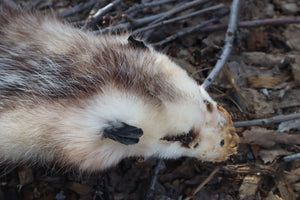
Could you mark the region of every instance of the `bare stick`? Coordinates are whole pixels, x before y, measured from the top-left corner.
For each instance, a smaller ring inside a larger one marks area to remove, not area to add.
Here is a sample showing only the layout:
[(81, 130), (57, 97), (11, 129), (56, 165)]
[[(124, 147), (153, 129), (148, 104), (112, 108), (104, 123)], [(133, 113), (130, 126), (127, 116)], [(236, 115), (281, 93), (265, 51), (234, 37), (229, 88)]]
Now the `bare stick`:
[(110, 3), (103, 8), (99, 9), (97, 13), (92, 17), (91, 21), (87, 23), (86, 27), (91, 27), (100, 20), (102, 19), (102, 17), (123, 0), (115, 0), (115, 1)]
[(205, 80), (203, 84), (201, 85), (205, 88), (203, 89), (207, 89), (210, 85), (215, 79), (223, 67), (229, 56), (231, 52), (235, 36), (237, 28), (237, 20), (239, 5), (239, 0), (233, 0), (231, 7), (230, 15), (230, 19), (228, 27), (225, 38), (225, 46), (224, 46), (222, 54), (220, 58), (217, 62), (211, 73), (209, 75)]
[(147, 17), (134, 20), (131, 20), (130, 24), (129, 22), (117, 25), (112, 27), (108, 27), (104, 29), (94, 32), (96, 34), (111, 32), (120, 31), (126, 31), (133, 28), (134, 27), (138, 27), (151, 22), (155, 20), (156, 19), (160, 18), (165, 13), (162, 13), (158, 14), (150, 16)]
[(288, 121), (300, 118), (300, 113), (297, 113), (293, 114), (277, 116), (269, 118), (246, 121), (242, 121), (236, 122), (233, 123), (235, 127), (242, 127), (255, 126), (259, 126), (267, 124), (276, 123), (285, 122), (283, 121)]
[(195, 0), (191, 2), (188, 2), (188, 3), (181, 5), (183, 6), (176, 7), (165, 13), (165, 15), (158, 19), (151, 23), (154, 24), (155, 24), (175, 14), (176, 13), (192, 8), (196, 7), (194, 6), (199, 6), (204, 4), (210, 1), (211, 0)]
[(135, 30), (132, 34), (135, 35), (135, 34), (143, 32), (154, 28), (163, 26), (164, 25), (176, 22), (182, 20), (198, 15), (208, 12), (216, 10), (224, 7), (224, 4), (221, 4), (207, 8), (194, 12), (191, 13), (183, 16), (178, 17), (168, 20), (162, 21), (152, 25)]
[(184, 35), (189, 34), (196, 31), (196, 30), (201, 28), (207, 25), (216, 21), (218, 20), (214, 18), (212, 19), (211, 19), (207, 21), (203, 22), (200, 24), (196, 26), (187, 28), (180, 31), (175, 34), (172, 35), (161, 41), (156, 43), (152, 43), (153, 46), (160, 46), (171, 41), (177, 39), (175, 38), (182, 37)]
[(183, 200), (188, 200), (192, 199), (195, 194), (196, 194), (209, 182), (220, 169), (220, 167), (216, 167), (206, 179), (197, 187), (191, 196), (189, 196)]
[[(165, 0), (161, 1), (157, 1), (148, 3), (139, 4), (136, 4), (132, 6), (124, 12), (124, 19), (117, 23), (120, 24), (116, 26), (119, 26), (126, 22), (125, 18), (126, 19), (130, 22), (130, 19), (137, 15), (140, 11), (142, 9), (148, 7), (153, 7), (172, 2), (174, 2), (177, 0)], [(112, 27), (110, 28), (113, 29), (118, 30)]]
[(154, 195), (155, 187), (157, 180), (158, 174), (160, 170), (162, 162), (162, 159), (158, 159), (157, 163), (154, 170), (154, 174), (151, 181), (149, 188), (146, 195), (145, 200), (149, 200), (152, 199), (153, 195)]
[(172, 2), (176, 2), (178, 0), (165, 0), (161, 1), (157, 1), (148, 3), (139, 4), (136, 4), (128, 9), (123, 13), (128, 14), (134, 11), (135, 12), (144, 8), (149, 7), (153, 7), (168, 3)]
[(222, 14), (219, 14), (218, 17), (216, 17), (201, 23), (193, 27), (189, 27), (182, 30), (172, 35), (161, 41), (156, 43), (152, 43), (153, 46), (159, 46), (176, 39), (176, 38), (181, 37), (184, 35), (194, 33), (192, 32), (197, 32), (198, 30), (211, 23), (217, 22), (220, 18), (228, 14), (228, 12), (227, 11), (223, 11)]
[(59, 15), (60, 18), (65, 18), (75, 14), (83, 11), (87, 9), (91, 9), (96, 3), (98, 1), (90, 1), (92, 2), (88, 2), (82, 5), (82, 4), (79, 5), (74, 7), (74, 8), (71, 9)]
[[(300, 23), (300, 17), (287, 17), (285, 18), (267, 19), (258, 20), (248, 21), (244, 21), (237, 24), (238, 28), (250, 28), (264, 26), (272, 25), (270, 26), (281, 25), (297, 23)], [(212, 32), (226, 29), (227, 27), (227, 25), (223, 24), (219, 24), (217, 25), (213, 25), (207, 26), (200, 30), (200, 32)]]
[(296, 159), (300, 159), (300, 153), (296, 153), (298, 154), (294, 154), (289, 156), (285, 156), (284, 159), (285, 162), (291, 162), (291, 161)]

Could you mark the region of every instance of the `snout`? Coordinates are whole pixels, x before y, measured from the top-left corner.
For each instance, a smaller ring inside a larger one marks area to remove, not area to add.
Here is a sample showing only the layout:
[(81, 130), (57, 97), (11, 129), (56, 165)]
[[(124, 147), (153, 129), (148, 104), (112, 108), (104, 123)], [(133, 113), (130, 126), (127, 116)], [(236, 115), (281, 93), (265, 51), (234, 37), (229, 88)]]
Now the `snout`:
[(223, 143), (224, 147), (224, 151), (226, 152), (227, 156), (227, 157), (233, 154), (237, 153), (237, 152), (239, 145), (240, 140), (238, 135), (237, 134), (233, 125), (231, 116), (230, 115), (223, 107), (219, 106), (218, 105), (218, 109), (226, 119), (226, 123), (223, 124), (222, 130), (222, 134), (224, 141)]

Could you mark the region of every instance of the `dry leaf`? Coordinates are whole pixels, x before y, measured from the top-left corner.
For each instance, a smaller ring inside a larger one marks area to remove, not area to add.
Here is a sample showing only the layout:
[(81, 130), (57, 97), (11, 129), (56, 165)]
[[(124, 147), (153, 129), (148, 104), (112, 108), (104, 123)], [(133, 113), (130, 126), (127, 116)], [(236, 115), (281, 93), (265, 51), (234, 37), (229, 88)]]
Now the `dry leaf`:
[(92, 191), (92, 187), (85, 185), (80, 184), (75, 182), (70, 182), (66, 184), (66, 187), (71, 190), (77, 193), (78, 194), (82, 195), (86, 195), (90, 193)]
[(265, 129), (261, 128), (252, 128), (251, 130), (247, 130), (243, 132), (243, 138), (241, 138), (241, 142), (243, 143), (252, 144), (256, 144), (266, 148), (270, 148), (276, 144), (276, 143), (289, 144), (300, 144), (300, 135), (292, 135), (284, 133), (279, 133), (275, 131)]
[(286, 59), (290, 59), (289, 56), (288, 56), (284, 54), (269, 54), (262, 52), (244, 52), (242, 55), (244, 62), (247, 64), (258, 66), (262, 66), (270, 68), (274, 68), (274, 66), (279, 66), (283, 64)]
[(250, 88), (265, 88), (272, 89), (281, 82), (281, 79), (276, 77), (266, 76), (260, 76), (256, 77), (248, 77), (248, 83)]
[(298, 24), (290, 24), (292, 25), (287, 25), (287, 27), (284, 32), (284, 37), (285, 35), (287, 45), (293, 50), (295, 50), (299, 51), (300, 49), (300, 36), (299, 38), (300, 32), (300, 25)]
[(300, 86), (300, 57), (296, 57), (295, 60), (295, 62), (291, 65), (292, 67), (292, 71), (294, 79), (297, 85)]
[(276, 131), (280, 132), (284, 132), (288, 131), (292, 129), (300, 130), (300, 119), (295, 119), (297, 120), (292, 120), (280, 123), (278, 127), (278, 130)]
[(266, 118), (266, 116), (267, 116), (274, 113), (274, 111), (273, 102), (268, 102), (263, 94), (258, 92), (257, 90), (249, 88), (246, 88), (242, 90), (241, 91), (243, 95), (247, 101), (248, 105), (249, 106), (251, 110), (253, 110), (256, 116), (256, 118)]
[(278, 149), (266, 150), (262, 150), (264, 149), (260, 150), (260, 151), (259, 155), (261, 159), (262, 159), (265, 164), (270, 163), (272, 163), (277, 157), (287, 155), (293, 154), (292, 153), (283, 149), (279, 148)]
[(282, 172), (278, 174), (277, 175), (275, 179), (276, 184), (281, 196), (284, 200), (296, 200), (296, 198), (295, 194), (292, 189), (290, 185), (287, 181), (283, 173)]
[(284, 200), (277, 195), (274, 195), (273, 191), (270, 191), (266, 199), (267, 200)]
[(285, 175), (288, 182), (290, 183), (294, 183), (298, 181), (300, 181), (300, 168), (296, 168), (296, 169), (289, 171), (291, 172), (285, 171)]
[(253, 176), (249, 175), (245, 177), (241, 186), (239, 190), (239, 195), (241, 199), (255, 199), (256, 194), (261, 178), (260, 176)]
[(300, 191), (299, 193), (300, 189), (300, 183), (296, 183), (290, 186), (294, 189), (292, 190), (298, 191), (298, 195), (300, 195)]

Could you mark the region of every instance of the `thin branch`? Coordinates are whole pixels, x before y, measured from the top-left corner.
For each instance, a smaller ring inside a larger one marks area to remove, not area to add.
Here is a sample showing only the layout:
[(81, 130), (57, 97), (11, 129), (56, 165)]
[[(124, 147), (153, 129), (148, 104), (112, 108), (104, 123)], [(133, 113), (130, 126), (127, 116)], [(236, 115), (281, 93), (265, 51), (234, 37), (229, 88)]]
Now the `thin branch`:
[(230, 15), (230, 19), (228, 27), (225, 38), (225, 46), (224, 46), (222, 54), (220, 58), (217, 62), (211, 73), (210, 73), (208, 77), (207, 77), (202, 85), (205, 88), (203, 89), (207, 89), (210, 85), (215, 79), (223, 67), (229, 56), (231, 52), (234, 40), (236, 34), (237, 26), (237, 21), (239, 5), (239, 0), (233, 0), (231, 7)]
[(104, 29), (99, 30), (94, 32), (96, 34), (101, 34), (109, 32), (124, 31), (128, 31), (126, 30), (133, 29), (135, 27), (144, 26), (142, 25), (147, 24), (159, 18), (165, 14), (163, 13), (159, 13), (161, 14), (158, 14), (150, 16), (147, 17), (134, 20), (131, 20), (130, 24), (129, 22), (121, 24), (115, 25), (117, 26), (108, 27)]
[(124, 14), (128, 14), (127, 15), (132, 12), (134, 11), (135, 12), (148, 7), (152, 7), (159, 6), (163, 4), (172, 3), (170, 2), (175, 2), (178, 0), (164, 0), (162, 1), (157, 1), (148, 3), (136, 4), (125, 11)]
[(96, 3), (98, 1), (93, 1), (85, 3), (83, 4), (84, 5), (80, 4), (71, 9), (66, 11), (66, 12), (61, 13), (59, 16), (61, 18), (65, 18), (75, 14), (83, 11), (87, 9), (91, 9)]
[(110, 3), (104, 7), (98, 10), (97, 12), (87, 24), (86, 27), (89, 28), (91, 27), (99, 21), (101, 20), (103, 16), (107, 13), (113, 8), (121, 2), (124, 0), (115, 0), (115, 1)]
[(159, 46), (169, 42), (176, 39), (176, 38), (181, 37), (184, 35), (190, 34), (194, 32), (196, 32), (200, 29), (209, 24), (219, 21), (220, 18), (228, 14), (228, 11), (224, 11), (224, 12), (216, 17), (201, 23), (193, 27), (189, 27), (182, 30), (172, 35), (161, 41), (156, 43), (152, 43), (153, 46)]
[(201, 5), (209, 1), (210, 0), (197, 0), (195, 1), (194, 1), (187, 3), (163, 13), (158, 14), (140, 19), (135, 20), (131, 19), (131, 21), (127, 23), (118, 24), (118, 25), (111, 27), (106, 28), (102, 30), (97, 31), (96, 34), (103, 33), (119, 31), (126, 31), (133, 28), (141, 26), (145, 24), (155, 24), (160, 21), (178, 12), (194, 7), (197, 5)]
[[(237, 24), (238, 28), (251, 28), (255, 27), (266, 26), (271, 25), (269, 26), (284, 25), (289, 24), (300, 23), (300, 17), (288, 17), (284, 18), (268, 19), (257, 20), (249, 21), (244, 21)], [(228, 25), (224, 24), (216, 24), (218, 25), (213, 25), (207, 26), (200, 30), (199, 32), (212, 32), (226, 29)]]
[(183, 200), (188, 200), (192, 199), (195, 194), (196, 194), (209, 182), (220, 169), (220, 167), (216, 167), (206, 179), (197, 187), (191, 196), (189, 196)]
[(151, 181), (149, 188), (146, 195), (145, 200), (149, 200), (152, 199), (153, 195), (154, 195), (155, 187), (155, 186), (157, 182), (158, 174), (161, 168), (162, 160), (163, 159), (159, 159), (158, 158), (157, 163), (154, 170), (154, 174)]
[(287, 156), (284, 157), (284, 161), (287, 162), (291, 162), (291, 161), (296, 159), (300, 159), (300, 153), (296, 153), (298, 154), (295, 154)]
[(236, 122), (233, 123), (235, 127), (242, 127), (255, 126), (259, 126), (267, 124), (276, 123), (285, 122), (283, 121), (288, 121), (300, 118), (300, 113), (295, 113), (293, 114), (277, 116), (269, 118), (246, 121), (242, 121)]
[(211, 0), (196, 0), (191, 2), (185, 3), (181, 6), (177, 7), (176, 7), (172, 9), (165, 13), (165, 15), (158, 19), (151, 23), (154, 24), (155, 24), (175, 14), (188, 9), (193, 8), (196, 6), (200, 6), (210, 1)]
[(178, 17), (168, 20), (162, 21), (152, 25), (148, 26), (135, 30), (132, 34), (135, 35), (135, 34), (143, 32), (154, 28), (163, 26), (164, 25), (176, 22), (182, 20), (198, 15), (208, 12), (216, 10), (224, 7), (224, 4), (221, 4), (207, 8), (194, 12), (191, 13), (183, 16)]

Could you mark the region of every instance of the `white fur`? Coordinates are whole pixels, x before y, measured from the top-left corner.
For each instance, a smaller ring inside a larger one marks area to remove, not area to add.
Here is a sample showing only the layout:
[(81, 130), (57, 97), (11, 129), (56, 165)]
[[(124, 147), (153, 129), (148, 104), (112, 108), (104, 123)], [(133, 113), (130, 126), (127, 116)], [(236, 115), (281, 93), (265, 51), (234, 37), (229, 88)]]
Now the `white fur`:
[[(189, 77), (186, 72), (174, 63), (166, 56), (149, 47), (147, 50), (130, 48), (124, 52), (122, 45), (128, 45), (127, 36), (95, 36), (59, 22), (53, 18), (46, 18), (39, 20), (35, 15), (25, 15), (21, 19), (16, 19), (2, 30), (3, 40), (15, 42), (15, 46), (0, 45), (0, 65), (1, 69), (0, 80), (0, 91), (16, 89), (16, 85), (22, 86), (19, 93), (6, 95), (0, 93), (0, 163), (11, 162), (15, 163), (26, 162), (42, 164), (52, 162), (86, 171), (98, 171), (115, 165), (123, 158), (134, 156), (170, 158), (177, 158), (183, 156), (190, 156), (209, 161), (221, 161), (236, 152), (237, 136), (232, 133), (231, 119), (218, 109), (216, 104), (202, 87)], [(118, 142), (103, 137), (103, 129), (111, 123), (119, 121), (143, 129), (143, 134), (137, 144), (127, 146)], [(125, 70), (133, 75), (138, 69), (140, 74), (135, 75), (133, 82), (136, 90), (140, 85), (145, 91), (136, 91), (127, 86), (122, 88), (123, 83), (111, 80), (112, 70)], [(97, 90), (85, 93), (76, 91), (74, 84), (81, 83), (79, 79), (64, 76), (64, 69), (71, 66), (80, 76), (85, 78), (82, 84), (94, 86)], [(189, 133), (192, 129), (195, 134), (195, 138), (187, 144), (177, 141), (161, 140), (167, 136), (176, 136)], [(19, 70), (15, 66), (25, 68), (29, 65), (35, 73)], [(157, 93), (153, 87), (153, 81), (158, 82), (162, 89)], [(149, 76), (149, 85), (144, 86), (140, 77)], [(27, 47), (35, 44), (40, 51), (27, 51)], [(74, 57), (58, 59), (71, 52)], [(210, 112), (205, 102), (210, 102), (212, 108)], [(15, 60), (12, 56), (22, 57), (21, 61)], [(19, 32), (28, 33), (25, 39)], [(95, 73), (99, 73), (97, 79), (92, 77)], [(220, 145), (222, 140), (226, 141), (224, 146)], [(46, 95), (54, 93), (54, 97)], [(169, 98), (174, 95), (173, 99)]]
[[(152, 103), (147, 104), (142, 98), (133, 94), (116, 90), (112, 87), (110, 88), (105, 88), (105, 95), (96, 95), (91, 99), (84, 103), (86, 105), (81, 108), (75, 106), (63, 107), (59, 104), (38, 106), (32, 109), (18, 108), (14, 111), (1, 114), (0, 119), (0, 139), (1, 143), (0, 150), (6, 159), (19, 162), (25, 160), (33, 160), (33, 163), (38, 162), (45, 162), (51, 160), (57, 160), (64, 164), (70, 164), (75, 166), (84, 171), (94, 171), (107, 168), (116, 164), (123, 158), (134, 156), (143, 156), (145, 157), (156, 156), (163, 158), (177, 158), (183, 156), (193, 156), (205, 160), (223, 160), (226, 156), (219, 144), (222, 139), (222, 134), (217, 132), (215, 122), (219, 121), (214, 117), (220, 117), (215, 112), (213, 117), (208, 115), (200, 101), (193, 99), (175, 103), (165, 102), (163, 107), (155, 107)], [(143, 129), (144, 133), (138, 144), (127, 146), (107, 138), (104, 139), (100, 130), (107, 126), (109, 121), (113, 121), (118, 120)], [(180, 142), (170, 142), (161, 140), (163, 136), (178, 134), (189, 131), (193, 126), (200, 130), (200, 139), (192, 143), (190, 148), (182, 147)], [(196, 96), (201, 97), (200, 89), (193, 91)], [(196, 149), (191, 148), (196, 142), (200, 143)], [(192, 88), (186, 88), (187, 91), (197, 89), (193, 86)], [(204, 92), (203, 96), (208, 95)]]

